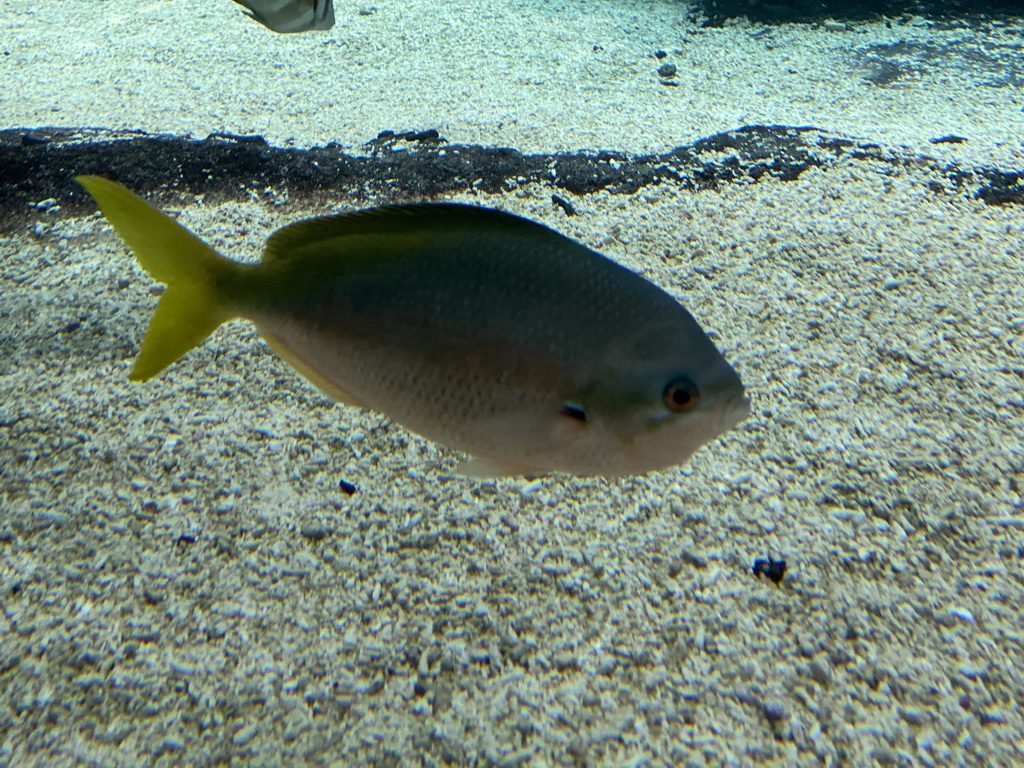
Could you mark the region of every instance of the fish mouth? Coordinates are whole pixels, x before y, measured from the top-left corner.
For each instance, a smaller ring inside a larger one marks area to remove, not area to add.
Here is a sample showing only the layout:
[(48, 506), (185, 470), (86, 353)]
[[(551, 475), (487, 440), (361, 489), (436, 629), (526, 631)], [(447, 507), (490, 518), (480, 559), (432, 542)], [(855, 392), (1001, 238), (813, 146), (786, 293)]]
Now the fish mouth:
[(750, 398), (741, 393), (729, 402), (725, 409), (725, 429), (732, 429), (751, 415), (751, 403)]

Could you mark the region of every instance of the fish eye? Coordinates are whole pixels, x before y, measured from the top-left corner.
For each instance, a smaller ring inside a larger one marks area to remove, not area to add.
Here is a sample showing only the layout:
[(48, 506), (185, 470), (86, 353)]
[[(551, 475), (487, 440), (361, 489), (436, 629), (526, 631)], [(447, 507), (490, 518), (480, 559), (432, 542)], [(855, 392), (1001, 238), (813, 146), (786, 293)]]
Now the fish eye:
[(698, 388), (692, 381), (685, 377), (679, 376), (670, 381), (666, 386), (663, 392), (663, 401), (666, 408), (671, 411), (678, 413), (690, 411), (697, 405), (700, 395)]

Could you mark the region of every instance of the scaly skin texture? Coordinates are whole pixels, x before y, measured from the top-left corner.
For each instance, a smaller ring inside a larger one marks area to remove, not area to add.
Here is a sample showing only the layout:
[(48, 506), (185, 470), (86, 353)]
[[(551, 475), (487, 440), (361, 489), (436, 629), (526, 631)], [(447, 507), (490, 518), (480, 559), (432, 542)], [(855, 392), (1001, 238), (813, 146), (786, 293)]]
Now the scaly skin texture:
[[(516, 474), (557, 470), (581, 474), (629, 474), (681, 463), (699, 446), (743, 417), (742, 388), (738, 378), (688, 312), (665, 292), (631, 272), (546, 228), (500, 213), (456, 206), (416, 206), (370, 212), (354, 233), (331, 238), (336, 222), (302, 223), (272, 239), (263, 266), (245, 277), (245, 287), (230, 292), (251, 297), (240, 309), (284, 356), (328, 384), (341, 399), (381, 411), (414, 431), (477, 456), (495, 472)], [(701, 401), (693, 411), (673, 414), (661, 402), (666, 384), (679, 375), (697, 384)], [(565, 416), (567, 402), (582, 408), (586, 420)]]

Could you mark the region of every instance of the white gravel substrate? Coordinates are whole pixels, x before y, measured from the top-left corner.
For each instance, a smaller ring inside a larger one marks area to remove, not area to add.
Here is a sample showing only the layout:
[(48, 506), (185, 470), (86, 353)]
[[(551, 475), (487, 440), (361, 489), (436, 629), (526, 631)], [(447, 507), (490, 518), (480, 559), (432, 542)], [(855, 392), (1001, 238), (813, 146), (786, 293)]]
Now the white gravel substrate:
[[(335, 0), (337, 25), (328, 32), (275, 36), (246, 18), (231, 0), (38, 0), (5, 4), (0, 19), (0, 74), (5, 85), (0, 108), (1, 123), (22, 127), (69, 125), (192, 133), (201, 138), (212, 132), (261, 133), (273, 144), (360, 146), (382, 130), (435, 129), (452, 142), (509, 145), (527, 153), (583, 149), (657, 152), (745, 124), (811, 125), (831, 132), (941, 152), (944, 157), (1002, 163), (1024, 150), (1024, 24), (989, 24), (983, 29), (939, 29), (922, 21), (855, 24), (841, 32), (804, 24), (773, 28), (737, 22), (721, 29), (703, 29), (686, 21), (686, 3), (643, 0), (443, 0)], [(926, 140), (949, 134), (967, 136), (969, 144), (930, 147)], [(677, 66), (677, 75), (664, 86), (656, 72), (663, 63)], [(895, 67), (902, 73), (886, 86), (870, 85)]]
[[(808, 171), (795, 183), (769, 180), (694, 194), (669, 187), (571, 199), (582, 215), (568, 220), (550, 204), (551, 189), (528, 188), (497, 198), (458, 196), (540, 219), (642, 272), (678, 296), (714, 335), (751, 390), (754, 416), (678, 470), (619, 482), (573, 479), (474, 481), (452, 475), (458, 457), (371, 414), (334, 406), (274, 357), (247, 324), (231, 323), (154, 382), (132, 386), (126, 377), (155, 300), (153, 287), (100, 218), (59, 220), (0, 242), (0, 765), (709, 765), (1018, 765), (1024, 762), (1024, 576), (1024, 210), (927, 190), (928, 170), (864, 160)], [(928, 30), (921, 23), (767, 30), (742, 24), (700, 32), (684, 23), (681, 3), (426, 3), (337, 4), (338, 25), (327, 34), (278, 37), (245, 20), (229, 0), (43, 1), (6, 6), (0, 17), (3, 126), (88, 125), (181, 133), (263, 133), (274, 144), (358, 146), (382, 129), (437, 128), (449, 139), (542, 152), (582, 148), (658, 151), (746, 123), (809, 124), (962, 162), (1024, 168), (1019, 28)], [(235, 258), (255, 258), (268, 232), (303, 214), (254, 204), (185, 207), (181, 220)], [(863, 82), (880, 71), (867, 46), (904, 39), (909, 76), (885, 88)], [(754, 558), (782, 556), (790, 568), (781, 587), (750, 575)], [(678, 87), (660, 85), (652, 52), (662, 47), (679, 69)], [(969, 137), (967, 144), (927, 144), (947, 132)]]
[[(793, 764), (1012, 765), (1024, 760), (1021, 604), (1024, 332), (1023, 211), (925, 191), (923, 181), (865, 161), (827, 171), (696, 194), (665, 187), (631, 198), (602, 195), (572, 200), (585, 215), (572, 220), (553, 214), (546, 189), (526, 189), (502, 198), (459, 197), (527, 214), (601, 249), (674, 291), (715, 334), (753, 393), (754, 416), (680, 470), (619, 482), (565, 479), (483, 482), (452, 476), (457, 457), (366, 412), (333, 406), (268, 351), (248, 324), (232, 323), (156, 381), (132, 386), (126, 375), (154, 299), (149, 282), (98, 217), (59, 222), (43, 237), (2, 242), (0, 466), (4, 491), (0, 533), (0, 760), (13, 764), (278, 764), (713, 765), (788, 760)], [(252, 258), (281, 213), (249, 204), (186, 208), (181, 219), (236, 258)], [(752, 561), (770, 554), (786, 558), (790, 569), (781, 588), (750, 575)]]

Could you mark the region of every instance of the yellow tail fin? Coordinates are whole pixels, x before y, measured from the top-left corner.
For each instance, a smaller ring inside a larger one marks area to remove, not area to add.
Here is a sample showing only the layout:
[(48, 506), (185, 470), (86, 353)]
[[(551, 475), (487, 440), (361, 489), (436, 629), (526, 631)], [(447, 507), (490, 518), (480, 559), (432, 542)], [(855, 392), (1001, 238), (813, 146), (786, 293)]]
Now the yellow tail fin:
[(75, 178), (93, 196), (102, 212), (151, 277), (169, 286), (158, 303), (130, 377), (135, 382), (150, 379), (207, 338), (218, 326), (235, 315), (228, 309), (217, 288), (218, 278), (225, 277), (242, 266), (222, 256), (186, 229), (118, 183), (96, 176), (79, 176)]

